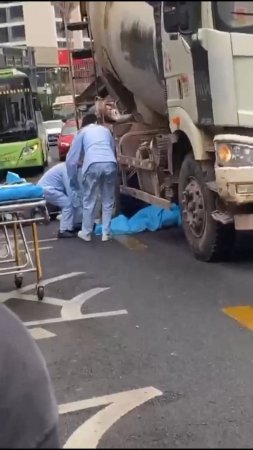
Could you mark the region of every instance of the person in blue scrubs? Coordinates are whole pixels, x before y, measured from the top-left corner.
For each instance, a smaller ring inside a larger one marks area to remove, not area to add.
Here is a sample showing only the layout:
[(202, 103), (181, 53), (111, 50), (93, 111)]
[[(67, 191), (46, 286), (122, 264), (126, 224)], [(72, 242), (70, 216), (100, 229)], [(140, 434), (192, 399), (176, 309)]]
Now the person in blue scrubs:
[(49, 203), (60, 208), (61, 210), (60, 228), (58, 234), (58, 238), (67, 238), (74, 237), (76, 232), (80, 230), (82, 219), (82, 202), (79, 185), (74, 191), (70, 186), (65, 162), (56, 165), (51, 168), (42, 176), (38, 182), (38, 184), (43, 188), (45, 200)]
[(82, 178), (83, 212), (82, 229), (77, 236), (85, 241), (90, 241), (94, 226), (96, 211), (96, 205), (100, 195), (102, 206), (102, 241), (108, 241), (110, 238), (110, 231), (111, 221), (115, 200), (115, 196), (117, 177), (117, 164), (114, 139), (109, 129), (104, 126), (97, 124), (97, 117), (93, 114), (87, 114), (83, 119), (81, 129), (74, 139), (66, 159), (66, 164), (71, 188), (77, 190), (79, 185), (78, 176), (78, 165), (79, 161), (83, 161), (81, 170)]

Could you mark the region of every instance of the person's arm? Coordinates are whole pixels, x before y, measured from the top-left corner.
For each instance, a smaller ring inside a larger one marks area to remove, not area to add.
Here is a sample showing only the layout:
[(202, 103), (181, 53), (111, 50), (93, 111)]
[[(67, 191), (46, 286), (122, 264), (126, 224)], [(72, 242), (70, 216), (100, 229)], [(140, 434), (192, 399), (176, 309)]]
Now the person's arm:
[(83, 158), (83, 133), (78, 133), (74, 139), (72, 143), (71, 147), (68, 153), (67, 154), (66, 163), (68, 178), (69, 176), (70, 187), (75, 190), (79, 188), (78, 177), (78, 170), (80, 163), (80, 162)]

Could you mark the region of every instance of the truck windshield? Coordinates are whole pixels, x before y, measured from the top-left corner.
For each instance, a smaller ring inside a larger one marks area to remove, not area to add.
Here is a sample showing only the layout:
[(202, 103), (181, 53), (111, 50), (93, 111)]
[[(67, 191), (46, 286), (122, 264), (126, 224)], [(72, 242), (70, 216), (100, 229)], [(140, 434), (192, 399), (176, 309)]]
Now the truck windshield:
[(63, 104), (59, 105), (53, 105), (53, 113), (54, 119), (63, 119), (67, 120), (73, 117), (75, 112), (75, 109), (73, 104)]
[(5, 94), (1, 93), (0, 98), (0, 137), (1, 141), (5, 140), (26, 139), (32, 139), (36, 137), (36, 124), (31, 92), (18, 92), (14, 90), (15, 93), (7, 93)]
[(246, 33), (253, 33), (253, 1), (246, 2), (240, 1), (235, 2), (225, 1), (221, 2), (212, 2), (213, 13), (214, 23), (215, 28), (221, 31), (233, 32)]
[(77, 127), (75, 126), (67, 126), (67, 125), (63, 127), (62, 132), (61, 131), (62, 136), (73, 135), (77, 132)]

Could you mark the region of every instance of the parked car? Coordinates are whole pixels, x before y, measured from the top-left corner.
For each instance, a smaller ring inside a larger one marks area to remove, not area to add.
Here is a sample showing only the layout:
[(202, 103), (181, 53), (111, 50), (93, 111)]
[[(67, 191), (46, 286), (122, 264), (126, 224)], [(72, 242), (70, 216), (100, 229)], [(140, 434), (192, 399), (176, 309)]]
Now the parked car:
[(64, 161), (69, 150), (70, 146), (77, 131), (76, 121), (73, 119), (69, 119), (71, 120), (66, 121), (62, 128), (61, 133), (58, 140), (58, 145), (59, 159), (60, 161)]
[(47, 140), (49, 148), (51, 146), (57, 146), (59, 137), (60, 134), (62, 129), (63, 123), (61, 120), (52, 120), (48, 121), (45, 121), (44, 124), (46, 131)]

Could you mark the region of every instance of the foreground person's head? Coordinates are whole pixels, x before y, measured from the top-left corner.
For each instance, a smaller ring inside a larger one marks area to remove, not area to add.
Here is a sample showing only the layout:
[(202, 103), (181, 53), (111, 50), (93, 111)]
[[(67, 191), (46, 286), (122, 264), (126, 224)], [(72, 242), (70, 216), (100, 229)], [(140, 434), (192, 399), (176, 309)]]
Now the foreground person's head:
[(97, 122), (97, 118), (95, 114), (88, 114), (82, 118), (82, 122), (81, 126), (82, 128), (88, 125), (92, 124), (96, 124)]

